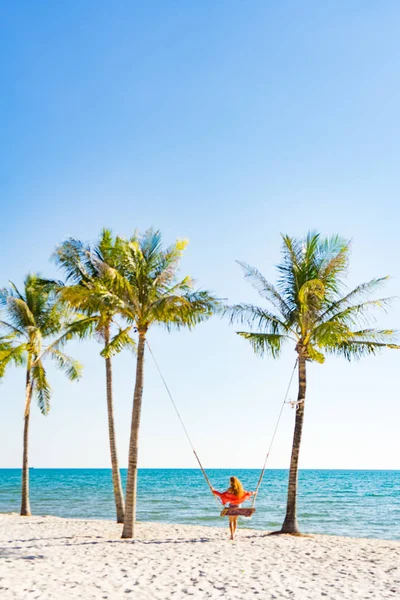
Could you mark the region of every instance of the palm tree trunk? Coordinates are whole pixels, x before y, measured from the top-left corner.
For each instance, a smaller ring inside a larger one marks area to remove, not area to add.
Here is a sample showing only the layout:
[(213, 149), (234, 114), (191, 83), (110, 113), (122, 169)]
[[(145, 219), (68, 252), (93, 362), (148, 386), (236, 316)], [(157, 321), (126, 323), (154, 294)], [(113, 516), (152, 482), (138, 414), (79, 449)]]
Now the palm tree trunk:
[[(107, 402), (108, 420), (109, 438), (112, 473), (112, 478), (116, 508), (117, 523), (124, 523), (124, 503), (117, 451), (116, 442), (114, 416), (112, 378), (112, 369), (111, 358), (105, 358), (106, 374), (106, 384)], [(110, 329), (107, 327), (104, 334), (105, 346), (107, 346), (110, 340)]]
[(136, 515), (137, 481), (138, 445), (143, 389), (144, 354), (145, 346), (145, 338), (146, 332), (139, 331), (138, 349), (136, 371), (136, 377), (132, 415), (130, 442), (129, 449), (128, 470), (126, 490), (126, 502), (124, 527), (122, 534), (122, 538), (132, 538), (134, 535), (134, 530)]
[(304, 417), (304, 405), (306, 394), (306, 359), (303, 354), (299, 354), (298, 363), (299, 384), (298, 399), (299, 404), (297, 406), (293, 441), (290, 467), (286, 516), (281, 531), (283, 533), (299, 533), (299, 529), (297, 519), (297, 499), (298, 477), (298, 464), (303, 425)]
[(30, 365), (28, 365), (26, 380), (26, 395), (25, 404), (24, 421), (23, 444), (23, 453), (22, 476), (22, 490), (21, 507), (20, 516), (31, 516), (30, 502), (29, 497), (29, 464), (28, 460), (29, 438), (29, 431), (30, 411), (32, 392), (32, 385), (30, 369)]

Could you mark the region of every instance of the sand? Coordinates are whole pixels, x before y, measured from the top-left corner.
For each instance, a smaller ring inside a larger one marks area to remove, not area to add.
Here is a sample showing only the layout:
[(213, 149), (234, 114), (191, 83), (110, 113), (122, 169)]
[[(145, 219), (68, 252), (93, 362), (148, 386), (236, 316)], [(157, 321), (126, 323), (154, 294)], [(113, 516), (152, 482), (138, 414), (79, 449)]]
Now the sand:
[(155, 523), (138, 524), (136, 541), (120, 539), (121, 527), (109, 521), (68, 520), (55, 517), (40, 517), (22, 518), (16, 515), (0, 515), (0, 600), (55, 599), (114, 599), (157, 600), (194, 598), (234, 600), (288, 598), (297, 600), (316, 599), (373, 599), (400, 598), (400, 542), (317, 535), (309, 537), (269, 536), (264, 532), (241, 528), (236, 541), (229, 541), (226, 529), (199, 526), (170, 525)]

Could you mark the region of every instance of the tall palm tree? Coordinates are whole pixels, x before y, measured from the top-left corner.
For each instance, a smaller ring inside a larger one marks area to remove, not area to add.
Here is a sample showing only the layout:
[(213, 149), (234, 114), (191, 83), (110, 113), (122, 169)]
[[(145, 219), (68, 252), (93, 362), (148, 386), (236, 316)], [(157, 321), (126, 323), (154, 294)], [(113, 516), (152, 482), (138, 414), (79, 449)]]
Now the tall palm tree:
[(304, 240), (283, 236), (283, 259), (278, 267), (279, 277), (276, 287), (269, 283), (258, 270), (244, 263), (240, 263), (245, 276), (271, 308), (263, 308), (250, 304), (239, 304), (228, 308), (232, 322), (239, 322), (257, 330), (236, 332), (249, 341), (255, 353), (261, 356), (268, 354), (274, 358), (279, 357), (283, 344), (287, 341), (294, 343), (297, 356), (299, 387), (289, 477), (286, 517), (281, 530), (282, 533), (299, 533), (296, 513), (298, 476), (298, 464), (303, 425), (306, 394), (306, 365), (308, 361), (324, 363), (326, 354), (340, 355), (349, 360), (375, 354), (384, 348), (400, 349), (395, 343), (395, 331), (368, 327), (372, 308), (386, 308), (391, 298), (365, 300), (366, 296), (372, 293), (389, 278), (384, 277), (361, 284), (351, 291), (346, 291), (343, 278), (347, 270), (349, 258), (349, 243), (336, 236), (323, 240), (318, 233), (309, 233)]
[(138, 441), (143, 391), (144, 361), (147, 333), (154, 324), (164, 325), (168, 330), (183, 327), (190, 328), (211, 316), (218, 303), (208, 291), (194, 290), (194, 284), (190, 277), (178, 278), (178, 268), (182, 254), (187, 245), (187, 241), (179, 241), (167, 248), (163, 247), (160, 231), (147, 230), (143, 235), (136, 234), (129, 240), (118, 239), (119, 255), (118, 268), (103, 269), (108, 279), (107, 288), (118, 298), (120, 315), (137, 330), (138, 338), (136, 371), (129, 450), (128, 470), (126, 491), (125, 518), (122, 538), (130, 538), (134, 536), (136, 509), (137, 485)]
[[(7, 366), (12, 363), (26, 366), (26, 377), (23, 446), (22, 489), (21, 515), (30, 516), (28, 451), (30, 414), (32, 397), (35, 396), (39, 408), (43, 415), (47, 415), (50, 409), (51, 389), (43, 362), (46, 357), (55, 361), (57, 367), (64, 371), (70, 380), (78, 380), (82, 366), (60, 350), (65, 342), (64, 329), (68, 324), (70, 316), (64, 305), (60, 302), (54, 286), (35, 275), (28, 275), (24, 282), (24, 288), (21, 293), (12, 282), (9, 288), (0, 289), (0, 304), (2, 311), (0, 327), (11, 336), (6, 343), (6, 347), (0, 352), (0, 376), (4, 375)], [(45, 340), (50, 341), (46, 346)]]
[(98, 242), (93, 248), (84, 245), (81, 241), (69, 238), (56, 248), (54, 255), (55, 261), (62, 269), (66, 275), (68, 285), (60, 288), (61, 297), (76, 311), (82, 314), (71, 326), (67, 335), (71, 337), (76, 336), (84, 338), (95, 333), (103, 341), (104, 347), (101, 354), (105, 361), (108, 423), (110, 453), (112, 470), (112, 479), (116, 509), (117, 523), (124, 523), (124, 502), (118, 458), (115, 429), (112, 375), (112, 356), (127, 347), (134, 348), (135, 345), (129, 334), (131, 325), (124, 329), (118, 328), (116, 335), (112, 336), (118, 305), (117, 299), (105, 291), (101, 282), (105, 267), (118, 268), (118, 244), (109, 230), (104, 229), (101, 233)]

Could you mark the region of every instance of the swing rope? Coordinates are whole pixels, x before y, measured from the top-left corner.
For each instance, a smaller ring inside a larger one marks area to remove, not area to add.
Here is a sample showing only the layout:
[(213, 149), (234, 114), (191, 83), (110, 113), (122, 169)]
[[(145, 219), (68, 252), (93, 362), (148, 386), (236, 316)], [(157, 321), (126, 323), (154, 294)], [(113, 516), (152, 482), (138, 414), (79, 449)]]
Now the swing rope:
[[(165, 388), (182, 427), (188, 441), (191, 447), (205, 480), (207, 483), (214, 498), (219, 506), (220, 504), (213, 492), (213, 487), (195, 449), (194, 445), (187, 430), (167, 383), (163, 375), (153, 352), (148, 341), (146, 339), (146, 343), (154, 363)], [(298, 360), (297, 358), (291, 375), (282, 406), (280, 410), (268, 451), (266, 455), (263, 467), (253, 496), (252, 507), (253, 509), (257, 496), (258, 492), (262, 482), (266, 468), (267, 461), (274, 441), (283, 412), (297, 365)]]
[(183, 429), (187, 439), (190, 445), (198, 463), (202, 473), (218, 506), (219, 506), (219, 502), (217, 498), (213, 492), (213, 488), (206, 472), (202, 464), (196, 451), (193, 443), (188, 432), (184, 423), (174, 400), (171, 392), (163, 375), (153, 352), (150, 346), (148, 341), (146, 339), (146, 344), (153, 359), (154, 363), (162, 381), (176, 413)]
[(266, 468), (266, 466), (273, 444), (283, 412), (290, 389), (296, 368), (297, 367), (298, 359), (296, 359), (292, 373), (289, 382), (283, 402), (281, 407), (275, 427), (271, 440), (269, 448), (267, 452), (261, 473), (257, 484), (252, 503), (251, 507), (253, 508), (255, 504), (259, 489), (261, 485), (264, 475)]

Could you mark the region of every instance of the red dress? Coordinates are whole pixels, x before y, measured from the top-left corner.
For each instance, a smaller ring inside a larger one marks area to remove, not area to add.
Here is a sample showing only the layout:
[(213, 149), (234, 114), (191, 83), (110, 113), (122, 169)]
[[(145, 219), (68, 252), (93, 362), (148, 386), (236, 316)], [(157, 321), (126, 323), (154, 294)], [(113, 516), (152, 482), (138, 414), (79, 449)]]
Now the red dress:
[(222, 492), (222, 493), (215, 490), (212, 492), (220, 498), (223, 505), (229, 503), (232, 505), (238, 505), (247, 500), (252, 496), (251, 492), (244, 491), (244, 494), (241, 496), (237, 496), (230, 491)]

